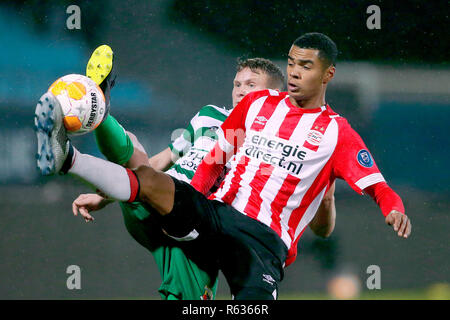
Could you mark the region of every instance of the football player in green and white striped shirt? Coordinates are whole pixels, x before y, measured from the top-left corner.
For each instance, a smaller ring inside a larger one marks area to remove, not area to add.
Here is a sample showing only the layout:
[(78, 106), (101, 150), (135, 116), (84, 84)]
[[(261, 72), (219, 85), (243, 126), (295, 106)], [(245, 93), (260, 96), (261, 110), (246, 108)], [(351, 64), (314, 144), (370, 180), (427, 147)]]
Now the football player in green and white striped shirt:
[(175, 161), (174, 165), (165, 172), (178, 179), (190, 183), (197, 169), (203, 158), (212, 148), (218, 138), (215, 131), (218, 129), (228, 116), (230, 111), (213, 105), (206, 105), (191, 119), (189, 125), (179, 137), (169, 145), (171, 156), (170, 162)]

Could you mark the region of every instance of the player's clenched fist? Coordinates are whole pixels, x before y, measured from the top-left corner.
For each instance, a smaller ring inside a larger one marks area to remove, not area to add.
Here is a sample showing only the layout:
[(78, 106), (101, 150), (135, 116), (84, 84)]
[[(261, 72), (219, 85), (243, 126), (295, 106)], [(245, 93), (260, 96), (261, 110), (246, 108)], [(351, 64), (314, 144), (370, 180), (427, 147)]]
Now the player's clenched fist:
[(398, 233), (398, 236), (406, 238), (410, 235), (411, 231), (411, 223), (408, 217), (404, 214), (398, 211), (394, 210), (393, 210), (387, 215), (385, 220), (388, 225), (392, 225), (394, 230)]
[(111, 201), (97, 194), (81, 194), (73, 201), (72, 206), (73, 215), (77, 216), (78, 212), (82, 215), (86, 222), (93, 221), (95, 220), (88, 212), (100, 210), (106, 206)]

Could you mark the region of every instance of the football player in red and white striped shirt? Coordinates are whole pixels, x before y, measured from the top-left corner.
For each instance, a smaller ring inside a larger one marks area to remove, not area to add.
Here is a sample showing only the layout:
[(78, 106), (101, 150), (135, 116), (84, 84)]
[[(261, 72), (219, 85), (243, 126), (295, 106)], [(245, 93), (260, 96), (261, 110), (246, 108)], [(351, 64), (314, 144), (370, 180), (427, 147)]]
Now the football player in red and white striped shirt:
[(296, 255), (298, 241), (305, 228), (311, 221), (325, 193), (336, 178), (344, 179), (356, 192), (370, 194), (380, 207), (387, 223), (393, 225), (399, 236), (407, 237), (412, 227), (405, 213), (401, 199), (386, 183), (364, 142), (344, 118), (335, 113), (325, 101), (325, 93), (327, 85), (334, 75), (337, 49), (329, 38), (321, 34), (311, 33), (297, 39), (289, 51), (287, 68), (288, 92), (280, 93), (271, 89), (248, 94), (222, 125), (222, 137), (212, 152), (206, 156), (191, 183), (200, 192), (207, 190), (223, 162), (236, 154), (232, 171), (227, 175), (220, 189), (210, 197), (231, 205), (242, 213), (267, 225), (277, 233), (289, 249), (286, 265), (292, 263)]

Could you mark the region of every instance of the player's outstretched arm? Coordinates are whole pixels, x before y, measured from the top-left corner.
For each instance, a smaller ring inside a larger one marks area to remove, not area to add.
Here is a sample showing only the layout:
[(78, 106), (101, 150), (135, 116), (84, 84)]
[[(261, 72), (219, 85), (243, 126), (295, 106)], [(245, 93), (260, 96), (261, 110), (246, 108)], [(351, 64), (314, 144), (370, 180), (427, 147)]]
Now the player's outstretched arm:
[(172, 160), (172, 152), (170, 148), (169, 147), (148, 159), (148, 164), (149, 162), (150, 166), (156, 170), (165, 171), (169, 169), (174, 163)]
[(334, 191), (335, 193), (335, 183), (334, 181), (330, 188), (325, 195), (313, 219), (309, 225), (314, 234), (320, 237), (326, 238), (330, 236), (334, 229), (335, 225), (336, 213)]
[(97, 211), (103, 209), (107, 205), (113, 202), (113, 200), (107, 199), (97, 194), (81, 194), (73, 201), (72, 206), (73, 215), (77, 216), (79, 212), (86, 222), (93, 221), (95, 220), (90, 214), (91, 211)]
[(123, 165), (124, 167), (132, 169), (135, 169), (143, 165), (148, 165), (148, 156), (144, 148), (137, 138), (134, 134), (128, 131), (126, 131), (126, 133), (130, 139), (132, 143), (133, 147), (133, 153), (129, 160)]
[(333, 166), (333, 176), (344, 179), (356, 192), (361, 193), (361, 191), (371, 196), (380, 208), (383, 215), (386, 219), (387, 224), (392, 225), (398, 236), (406, 238), (411, 234), (411, 223), (405, 212), (404, 206), (401, 197), (390, 188), (379, 170), (368, 149), (359, 135), (351, 127), (345, 119), (341, 118), (336, 118), (339, 126), (340, 126), (339, 137), (340, 142), (336, 148), (334, 158), (336, 161)]
[(408, 238), (411, 233), (411, 228), (412, 228), (410, 220), (404, 212), (405, 212), (402, 200), (385, 182), (379, 182), (364, 189), (365, 192), (371, 196), (378, 205), (382, 212), (385, 217), (385, 222), (393, 227), (394, 231), (396, 231), (399, 237)]

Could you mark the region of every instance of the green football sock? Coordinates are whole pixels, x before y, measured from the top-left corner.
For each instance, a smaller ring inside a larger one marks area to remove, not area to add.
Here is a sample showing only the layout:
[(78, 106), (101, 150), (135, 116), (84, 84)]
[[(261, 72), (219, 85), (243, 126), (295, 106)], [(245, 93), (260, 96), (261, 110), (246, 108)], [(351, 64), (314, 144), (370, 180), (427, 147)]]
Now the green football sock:
[(94, 130), (96, 141), (100, 151), (109, 161), (122, 165), (129, 161), (134, 151), (134, 147), (132, 142), (128, 135), (125, 132), (125, 130), (112, 115), (108, 115), (106, 119)]

